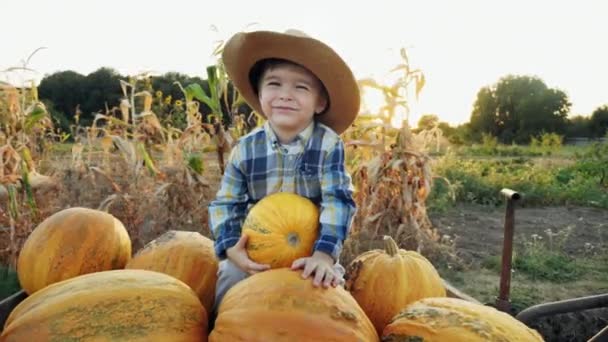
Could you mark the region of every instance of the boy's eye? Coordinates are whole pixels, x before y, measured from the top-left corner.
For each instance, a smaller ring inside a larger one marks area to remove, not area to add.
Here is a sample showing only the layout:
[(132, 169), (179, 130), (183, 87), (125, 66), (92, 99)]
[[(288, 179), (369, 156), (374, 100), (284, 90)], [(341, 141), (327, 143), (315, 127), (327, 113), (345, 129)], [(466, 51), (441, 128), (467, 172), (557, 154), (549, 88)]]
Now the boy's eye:
[(267, 85), (272, 86), (279, 86), (280, 84), (280, 83), (275, 81), (274, 81), (267, 82)]
[(299, 85), (295, 87), (298, 89), (306, 90), (310, 90), (309, 89), (307, 86), (303, 85)]

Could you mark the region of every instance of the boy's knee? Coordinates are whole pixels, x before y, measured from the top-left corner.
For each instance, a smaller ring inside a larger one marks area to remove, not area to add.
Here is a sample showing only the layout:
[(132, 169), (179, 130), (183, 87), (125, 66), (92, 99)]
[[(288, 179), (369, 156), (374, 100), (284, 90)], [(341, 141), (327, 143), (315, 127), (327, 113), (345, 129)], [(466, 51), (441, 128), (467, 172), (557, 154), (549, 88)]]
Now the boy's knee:
[(218, 276), (216, 285), (215, 304), (215, 308), (216, 310), (223, 298), (227, 291), (237, 283), (246, 278), (248, 274), (242, 270), (228, 259), (220, 261), (218, 269)]
[(229, 285), (230, 287), (242, 280), (248, 276), (248, 274), (242, 270), (232, 262), (226, 258), (219, 263), (218, 272), (218, 285)]

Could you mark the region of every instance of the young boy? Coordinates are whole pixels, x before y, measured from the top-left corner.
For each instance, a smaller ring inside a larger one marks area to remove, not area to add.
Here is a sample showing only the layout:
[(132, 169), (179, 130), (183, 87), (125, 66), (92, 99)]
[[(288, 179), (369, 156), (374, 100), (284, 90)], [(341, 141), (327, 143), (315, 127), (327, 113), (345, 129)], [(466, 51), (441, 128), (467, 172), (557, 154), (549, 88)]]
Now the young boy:
[(210, 226), (215, 238), (215, 250), (220, 262), (216, 289), (215, 308), (219, 306), (224, 295), (232, 286), (249, 275), (266, 270), (270, 266), (258, 264), (249, 259), (246, 250), (247, 237), (241, 235), (241, 227), (250, 207), (265, 196), (277, 192), (292, 192), (308, 198), (320, 207), (320, 231), (311, 256), (297, 260), (292, 264), (292, 270), (303, 269), (302, 278), (313, 277), (314, 286), (337, 286), (343, 282), (344, 269), (337, 261), (356, 207), (352, 197), (353, 189), (350, 176), (344, 167), (344, 145), (339, 136), (354, 120), (359, 110), (359, 90), (354, 76), (344, 61), (328, 46), (293, 29), (283, 33), (263, 31), (236, 34), (226, 43), (222, 57), (227, 72), (234, 85), (252, 108), (267, 119), (263, 127), (258, 128), (241, 138), (232, 151), (216, 198), (209, 205)]

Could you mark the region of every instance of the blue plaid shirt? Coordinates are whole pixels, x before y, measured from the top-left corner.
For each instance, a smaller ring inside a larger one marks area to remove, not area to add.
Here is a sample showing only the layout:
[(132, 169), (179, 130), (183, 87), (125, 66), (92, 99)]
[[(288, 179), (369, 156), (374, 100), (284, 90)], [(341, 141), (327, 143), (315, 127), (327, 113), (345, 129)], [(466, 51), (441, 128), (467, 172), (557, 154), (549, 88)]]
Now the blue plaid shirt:
[(226, 249), (235, 245), (240, 238), (242, 224), (251, 206), (267, 195), (278, 192), (292, 192), (308, 198), (320, 207), (320, 229), (319, 236), (312, 250), (325, 252), (337, 260), (351, 223), (356, 207), (352, 196), (353, 190), (351, 178), (344, 167), (344, 145), (338, 134), (323, 124), (313, 121), (291, 144), (282, 146), (268, 122), (241, 138), (236, 146), (232, 149), (216, 198), (209, 204), (209, 223), (215, 239), (215, 252), (220, 259), (226, 258)]

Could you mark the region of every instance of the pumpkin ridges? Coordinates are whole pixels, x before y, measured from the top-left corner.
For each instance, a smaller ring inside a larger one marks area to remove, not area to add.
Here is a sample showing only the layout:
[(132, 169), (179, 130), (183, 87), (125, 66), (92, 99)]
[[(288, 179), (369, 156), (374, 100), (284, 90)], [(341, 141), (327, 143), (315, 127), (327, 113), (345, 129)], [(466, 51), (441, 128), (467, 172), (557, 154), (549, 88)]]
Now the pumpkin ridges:
[(187, 285), (172, 277), (156, 272), (141, 270), (117, 270), (93, 273), (69, 279), (50, 285), (28, 297), (15, 308), (7, 320), (5, 329), (0, 338), (1, 342), (56, 340), (84, 340), (159, 341), (163, 340), (182, 341), (206, 341), (207, 315), (195, 294)]
[(393, 239), (389, 237), (384, 237), (384, 250), (372, 250), (361, 254), (353, 260), (346, 269), (346, 288), (352, 295), (363, 309), (374, 325), (378, 334), (381, 334), (384, 328), (390, 321), (392, 317), (396, 314), (406, 305), (415, 300), (430, 296), (435, 297), (446, 296), (445, 288), (439, 274), (430, 262), (424, 257), (416, 252), (399, 249)]
[[(341, 328), (335, 331), (329, 329), (323, 329), (323, 324), (319, 323), (320, 328), (310, 329), (306, 332), (307, 340), (332, 340), (335, 335), (336, 331), (348, 331), (352, 334), (360, 334), (362, 341), (378, 341), (377, 334), (373, 326), (361, 308), (350, 294), (341, 287), (331, 288), (314, 287), (311, 279), (302, 279), (300, 272), (291, 270), (287, 268), (281, 268), (262, 272), (254, 275), (238, 283), (228, 291), (219, 308), (217, 321), (210, 339), (217, 341), (231, 340), (221, 332), (229, 332), (228, 336), (232, 336), (233, 340), (250, 340), (251, 332), (243, 331), (241, 321), (250, 321), (257, 340), (264, 341), (275, 340), (275, 335), (277, 328), (277, 321), (288, 316), (303, 327), (293, 327), (295, 329), (304, 328), (313, 322), (324, 322), (325, 326), (339, 324)], [(268, 325), (260, 326), (259, 315), (268, 315), (275, 318), (269, 321)], [(292, 339), (300, 337), (292, 330), (287, 333)], [(293, 326), (280, 324), (288, 328)]]
[[(315, 241), (318, 235), (319, 213), (318, 207), (307, 198), (291, 193), (280, 192), (267, 196), (254, 205), (249, 212), (243, 224), (242, 234), (249, 236), (247, 248), (248, 254), (253, 261), (263, 264), (268, 264), (273, 268), (288, 267), (298, 258), (310, 256)], [(291, 233), (296, 234), (298, 242), (294, 245), (289, 242), (288, 238)]]
[[(282, 312), (279, 318), (275, 312), (264, 310), (250, 310), (246, 313), (237, 311), (220, 316), (216, 322), (216, 326), (209, 336), (209, 342), (235, 341), (264, 342), (268, 341), (285, 342), (296, 342), (321, 341), (318, 337), (320, 330), (328, 333), (323, 335), (322, 341), (326, 342), (359, 341), (371, 341), (368, 336), (355, 333), (351, 330), (343, 328), (339, 320), (335, 321), (320, 319), (310, 315), (305, 315), (298, 312)], [(223, 328), (232, 326), (253, 327), (250, 329), (239, 329)], [(277, 319), (281, 321), (277, 325)]]
[[(130, 291), (137, 293), (143, 289), (157, 288), (168, 293), (179, 290), (186, 291), (191, 289), (184, 284), (166, 277), (159, 278), (157, 275), (144, 273), (140, 275), (140, 272), (152, 272), (144, 270), (131, 270), (137, 273), (127, 273), (119, 274), (114, 278), (110, 278), (111, 274), (106, 274), (106, 272), (118, 272), (116, 271), (107, 271), (87, 274), (77, 277), (79, 282), (70, 282), (73, 278), (52, 284), (37, 292), (28, 297), (16, 307), (13, 310), (7, 319), (5, 326), (9, 325), (14, 318), (27, 316), (33, 310), (38, 310), (40, 305), (45, 310), (53, 310), (53, 306), (56, 302), (60, 302), (69, 297), (76, 299), (79, 301), (95, 300), (99, 295), (95, 298), (91, 298), (88, 294), (91, 286), (94, 287), (103, 285), (104, 291), (110, 291), (109, 295), (111, 296), (121, 290)], [(138, 282), (131, 281), (136, 275), (138, 278)], [(44, 296), (44, 302), (38, 299)]]
[(120, 268), (123, 268), (127, 261), (131, 256), (131, 241), (126, 229), (119, 220), (110, 214), (92, 209), (80, 207), (74, 207), (59, 211), (43, 220), (31, 233), (26, 240), (19, 255), (17, 271), (19, 280), (22, 287), (27, 293), (31, 294), (50, 284), (82, 274)]
[(497, 310), (491, 307), (455, 298), (442, 297), (444, 298), (425, 298), (410, 304), (401, 311), (383, 331), (383, 341), (401, 340), (408, 337), (418, 336), (426, 341), (465, 341), (469, 342), (486, 341), (544, 341), (539, 333), (506, 313)]
[(213, 241), (196, 232), (170, 230), (147, 244), (126, 264), (125, 269), (145, 269), (164, 273), (180, 279), (195, 291), (208, 312), (212, 310), (215, 297), (215, 289), (217, 278), (218, 263), (213, 248)]
[[(114, 217), (113, 220), (114, 225), (114, 229), (117, 233), (115, 237), (116, 241), (114, 243), (119, 249), (118, 253), (111, 263), (111, 269), (118, 269), (123, 268), (127, 264), (131, 257), (132, 251), (132, 247), (131, 240), (129, 234), (127, 230), (124, 226), (121, 221)], [(124, 251), (121, 249), (124, 248)]]

